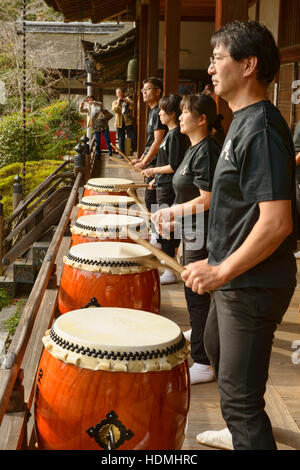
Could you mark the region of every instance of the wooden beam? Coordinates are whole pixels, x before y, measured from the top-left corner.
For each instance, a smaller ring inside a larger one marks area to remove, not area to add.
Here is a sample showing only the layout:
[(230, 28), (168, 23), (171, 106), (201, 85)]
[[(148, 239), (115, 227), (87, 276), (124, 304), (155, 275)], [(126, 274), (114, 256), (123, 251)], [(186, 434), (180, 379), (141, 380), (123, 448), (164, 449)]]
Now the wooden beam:
[(138, 85), (137, 108), (137, 149), (139, 157), (143, 153), (145, 145), (146, 139), (146, 120), (147, 114), (146, 103), (144, 103), (143, 98), (141, 92), (143, 85), (143, 80), (147, 78), (147, 66), (148, 44), (148, 26), (149, 8), (147, 4), (141, 4), (141, 13), (139, 33), (139, 76)]
[(165, 0), (165, 20), (164, 43), (164, 94), (166, 95), (172, 93), (178, 93), (179, 75), (179, 65), (180, 43), (180, 31), (181, 9), (181, 0)]
[[(230, 0), (216, 0), (215, 28), (216, 32), (223, 25), (234, 20), (248, 20), (248, 0), (240, 0), (237, 2), (233, 2)], [(226, 132), (227, 132), (231, 123), (233, 115), (226, 101), (219, 97), (217, 97), (216, 100), (218, 112), (224, 116), (224, 121), (222, 121), (222, 124)]]
[(160, 0), (150, 0), (149, 3), (148, 31), (148, 46), (147, 69), (147, 76), (157, 76), (158, 62), (159, 33), (159, 26), (160, 4)]

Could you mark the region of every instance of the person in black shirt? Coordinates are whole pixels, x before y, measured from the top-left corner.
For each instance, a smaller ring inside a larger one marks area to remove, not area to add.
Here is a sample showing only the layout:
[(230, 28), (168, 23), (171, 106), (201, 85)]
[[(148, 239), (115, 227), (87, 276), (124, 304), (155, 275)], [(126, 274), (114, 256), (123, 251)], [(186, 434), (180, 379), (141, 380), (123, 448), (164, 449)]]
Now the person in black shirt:
[[(215, 101), (205, 94), (187, 96), (182, 100), (180, 122), (181, 132), (189, 137), (191, 144), (173, 178), (173, 187), (176, 195), (175, 203), (172, 207), (159, 210), (152, 218), (159, 232), (163, 234), (166, 230), (171, 228), (175, 219), (182, 220), (183, 224), (182, 235), (184, 264), (207, 257), (206, 245), (208, 213), (214, 173), (220, 151), (219, 147), (210, 136), (210, 132), (217, 119), (217, 113)], [(185, 295), (191, 323), (190, 339), (191, 343), (191, 356), (194, 362), (190, 370), (191, 384), (214, 380), (214, 373), (204, 348), (203, 335), (210, 304), (210, 296), (207, 292), (200, 295), (192, 291), (189, 287), (185, 286)]]
[(227, 101), (234, 115), (216, 168), (211, 198), (208, 231), (208, 259), (189, 264), (181, 275), (187, 286), (200, 294), (206, 291), (212, 291), (212, 300), (204, 336), (207, 353), (218, 379), (222, 413), (228, 427), (220, 431), (208, 431), (197, 436), (198, 442), (219, 447), (240, 450), (275, 450), (276, 446), (270, 421), (265, 411), (264, 396), (274, 333), (290, 303), (296, 284), (296, 263), (293, 253), (296, 245), (295, 208), (295, 157), (292, 137), (287, 124), (281, 114), (266, 98), (268, 85), (274, 78), (280, 66), (279, 52), (271, 33), (265, 26), (253, 21), (234, 21), (218, 30), (212, 37), (213, 56), (209, 70), (216, 93)]
[[(172, 181), (174, 173), (182, 161), (186, 148), (186, 140), (184, 135), (180, 132), (179, 121), (181, 96), (173, 94), (171, 95), (162, 97), (159, 102), (159, 116), (162, 124), (168, 126), (168, 132), (165, 136), (160, 146), (156, 160), (156, 166), (143, 170), (142, 174), (148, 178), (153, 178), (149, 184), (149, 188), (156, 192), (156, 199), (158, 206), (164, 205), (171, 206), (175, 198), (175, 194), (172, 185)], [(174, 258), (176, 249), (181, 241), (173, 238), (172, 233), (170, 238), (159, 237), (159, 242), (163, 251), (170, 256)], [(161, 284), (168, 284), (176, 282), (177, 278), (173, 271), (166, 269), (160, 278)]]
[[(150, 109), (148, 116), (147, 129), (147, 138), (143, 154), (137, 159), (132, 159), (131, 164), (140, 169), (143, 169), (156, 166), (156, 157), (161, 143), (165, 135), (168, 130), (167, 126), (162, 124), (159, 117), (159, 106), (158, 104), (163, 92), (163, 86), (161, 80), (155, 77), (151, 77), (143, 80), (143, 89), (141, 90), (143, 94), (143, 99), (148, 105)], [(145, 203), (148, 211), (151, 212), (151, 206), (157, 204), (156, 197), (156, 192), (146, 188), (145, 193)], [(154, 231), (152, 238), (151, 243), (157, 246), (156, 235)], [(151, 177), (146, 179), (146, 183), (148, 183), (153, 179)]]
[[(294, 134), (293, 139), (295, 149), (296, 177), (296, 196), (297, 218), (297, 238), (300, 239), (300, 122), (299, 120), (296, 126)], [(300, 258), (300, 251), (299, 251), (295, 253), (295, 258)]]

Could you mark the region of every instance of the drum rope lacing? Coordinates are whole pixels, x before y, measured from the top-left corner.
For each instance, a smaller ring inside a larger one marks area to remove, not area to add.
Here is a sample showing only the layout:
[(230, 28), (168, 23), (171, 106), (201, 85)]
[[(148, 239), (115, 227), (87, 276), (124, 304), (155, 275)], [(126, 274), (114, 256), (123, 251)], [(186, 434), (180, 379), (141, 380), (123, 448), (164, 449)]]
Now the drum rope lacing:
[[(99, 188), (107, 190), (115, 190), (116, 188), (116, 186), (114, 185), (106, 185), (91, 183), (87, 183), (86, 187), (90, 187)], [(122, 188), (118, 186), (118, 190), (122, 189)], [(123, 189), (126, 190), (126, 189), (125, 185)]]
[[(110, 232), (119, 232), (124, 228), (122, 227), (114, 226), (110, 227), (106, 226), (90, 226), (82, 224), (77, 221), (76, 221), (74, 225), (79, 228), (82, 229), (97, 232), (97, 231)], [(132, 224), (132, 228), (136, 230), (136, 231), (140, 231), (140, 227), (139, 224)]]
[(106, 267), (130, 267), (141, 266), (141, 264), (133, 261), (114, 261), (110, 260), (106, 261), (100, 260), (95, 260), (91, 259), (81, 258), (70, 253), (69, 252), (66, 256), (69, 260), (78, 263), (89, 265), (94, 265)]
[(127, 205), (125, 204), (124, 203), (122, 207), (122, 203), (118, 202), (118, 201), (114, 203), (115, 202), (103, 202), (105, 203), (97, 202), (92, 202), (81, 200), (80, 205), (84, 206), (99, 207), (104, 207), (111, 206), (123, 208), (127, 209)]
[(97, 350), (94, 348), (92, 349), (88, 347), (79, 346), (78, 344), (71, 343), (57, 335), (52, 328), (50, 331), (50, 336), (51, 340), (59, 346), (70, 351), (96, 358), (118, 360), (123, 361), (123, 360), (138, 361), (161, 358), (174, 354), (181, 350), (185, 345), (186, 341), (183, 334), (179, 342), (173, 345), (166, 348), (148, 351), (134, 352), (125, 352), (107, 351)]

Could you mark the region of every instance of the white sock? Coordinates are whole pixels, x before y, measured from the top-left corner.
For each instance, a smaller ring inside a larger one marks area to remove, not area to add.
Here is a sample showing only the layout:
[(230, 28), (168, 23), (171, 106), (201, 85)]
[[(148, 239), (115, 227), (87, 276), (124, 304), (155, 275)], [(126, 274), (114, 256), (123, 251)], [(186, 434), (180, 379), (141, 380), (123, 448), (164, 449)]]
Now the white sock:
[(215, 376), (213, 368), (209, 365), (202, 364), (194, 362), (192, 366), (191, 366), (189, 370), (190, 372), (190, 376), (191, 384), (202, 383), (210, 382), (210, 381), (214, 380)]
[(192, 340), (191, 339), (191, 335), (192, 329), (190, 329), (184, 332), (183, 333), (183, 334), (188, 341)]
[(160, 277), (160, 282), (162, 285), (175, 283), (177, 281), (177, 277), (175, 273), (172, 271), (168, 269), (166, 269), (162, 275)]
[(228, 428), (225, 428), (219, 431), (206, 431), (197, 435), (196, 438), (197, 442), (201, 444), (216, 448), (228, 450), (233, 450), (232, 436)]

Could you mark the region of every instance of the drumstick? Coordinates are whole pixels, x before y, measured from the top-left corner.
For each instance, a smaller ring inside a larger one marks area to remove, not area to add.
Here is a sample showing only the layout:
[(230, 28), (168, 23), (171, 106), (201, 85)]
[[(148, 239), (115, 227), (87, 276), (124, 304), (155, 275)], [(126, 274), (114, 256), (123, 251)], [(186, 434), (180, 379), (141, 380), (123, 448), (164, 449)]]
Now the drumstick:
[(133, 198), (138, 206), (141, 207), (142, 210), (147, 213), (149, 218), (151, 219), (151, 213), (149, 213), (132, 188), (128, 188), (127, 191), (128, 195)]
[(121, 166), (125, 168), (127, 168), (131, 167), (131, 169), (134, 169), (134, 167), (130, 165), (126, 162), (120, 161), (120, 159), (116, 159), (116, 158), (112, 156), (108, 158), (110, 159), (109, 160), (113, 161), (117, 163)]
[(115, 159), (112, 155), (109, 159), (121, 165), (122, 165), (123, 168), (130, 169), (132, 171), (140, 173), (144, 170), (137, 168), (133, 165), (132, 165), (126, 161), (127, 162), (122, 162), (118, 159)]
[(178, 274), (181, 274), (185, 269), (184, 267), (171, 257), (159, 249), (150, 244), (148, 241), (140, 237), (139, 237), (137, 233), (128, 228), (127, 228), (125, 233), (127, 233), (130, 238), (137, 243), (143, 246), (153, 253), (153, 255), (161, 261), (164, 261), (166, 265)]
[(146, 216), (150, 217), (148, 216), (150, 215), (146, 212), (142, 211), (139, 212), (135, 210), (131, 209), (115, 207), (116, 206), (103, 206), (101, 209), (106, 212), (112, 213), (111, 210), (114, 213), (122, 215), (141, 216), (141, 217)]
[(127, 156), (118, 148), (111, 143), (111, 146), (122, 156), (130, 163), (131, 163), (131, 159)]
[(118, 189), (131, 189), (144, 188), (149, 187), (149, 184), (147, 183), (136, 183), (138, 184), (132, 183), (125, 184), (123, 183), (118, 183), (113, 185)]

